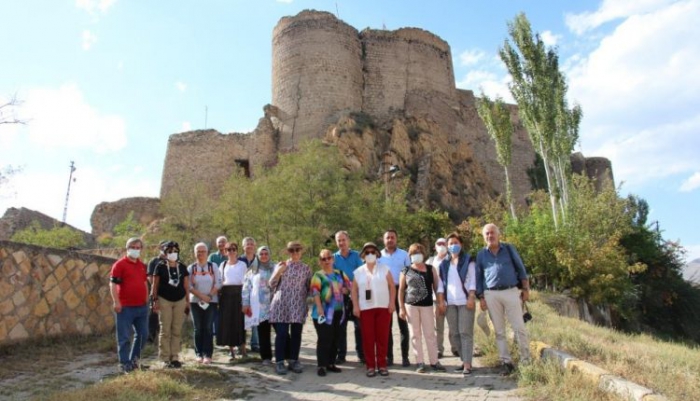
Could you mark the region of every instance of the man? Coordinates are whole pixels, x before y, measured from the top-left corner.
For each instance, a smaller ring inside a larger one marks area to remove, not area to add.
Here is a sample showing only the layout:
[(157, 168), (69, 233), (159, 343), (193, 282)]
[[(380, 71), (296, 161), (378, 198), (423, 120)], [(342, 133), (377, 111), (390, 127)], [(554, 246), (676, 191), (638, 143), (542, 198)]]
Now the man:
[[(522, 259), (513, 245), (500, 242), (500, 231), (496, 225), (491, 223), (484, 226), (482, 233), (486, 244), (485, 248), (478, 252), (476, 265), (477, 281), (477, 296), (482, 310), (488, 309), (496, 334), (496, 340), (503, 369), (502, 374), (506, 375), (512, 373), (514, 369), (505, 334), (505, 319), (509, 322), (515, 334), (521, 355), (521, 362), (526, 363), (530, 362), (529, 342), (522, 314), (522, 302), (529, 300), (529, 280)], [(522, 290), (518, 289), (518, 284), (522, 284)]]
[[(208, 261), (214, 263), (214, 269), (217, 269), (220, 264), (224, 261), (228, 259), (225, 247), (228, 241), (225, 236), (219, 236), (216, 240), (216, 245), (219, 251), (211, 253), (208, 257)], [(214, 313), (212, 325), (212, 335), (216, 338), (217, 333), (219, 317), (218, 302), (214, 304)]]
[[(411, 265), (410, 259), (408, 253), (404, 250), (397, 247), (398, 236), (396, 230), (390, 229), (384, 233), (383, 239), (385, 248), (381, 252), (381, 263), (390, 267), (390, 271), (393, 279), (396, 284), (396, 292), (398, 295), (398, 286), (400, 273), (406, 267)], [(398, 303), (398, 297), (395, 298), (395, 308), (397, 317), (401, 340), (402, 366), (407, 367), (411, 365), (408, 357), (409, 345), (409, 336), (408, 325), (406, 320), (400, 318), (400, 311)], [(393, 366), (393, 335), (391, 334), (393, 327), (393, 319), (391, 319), (390, 328), (390, 333), (387, 356), (387, 365)]]
[[(126, 244), (126, 255), (113, 264), (110, 275), (110, 291), (113, 302), (113, 309), (115, 313), (118, 353), (120, 365), (122, 372), (128, 373), (139, 367), (139, 361), (142, 349), (145, 344), (148, 333), (148, 291), (146, 266), (139, 259), (143, 244), (140, 238), (130, 238)], [(133, 340), (130, 345), (130, 339), (132, 331), (134, 332)]]
[[(152, 276), (153, 276), (157, 265), (162, 261), (167, 261), (165, 252), (165, 245), (171, 241), (167, 240), (161, 240), (158, 246), (159, 254), (151, 259), (148, 264), (147, 271), (147, 278), (149, 287), (148, 291), (150, 293), (153, 280)], [(153, 305), (149, 303), (149, 307), (150, 313), (148, 323), (148, 342), (154, 343), (158, 337), (159, 329), (159, 320), (158, 313), (153, 310)]]
[[(438, 350), (438, 358), (442, 358), (444, 355), (444, 338), (445, 314), (441, 313), (438, 302), (434, 302), (435, 307), (434, 311), (435, 317), (436, 337)], [(447, 250), (447, 240), (444, 238), (439, 238), (435, 243), (435, 255), (427, 260), (426, 264), (427, 264), (439, 269), (441, 262), (449, 257)], [(452, 351), (451, 349), (453, 355), (457, 356), (458, 352), (455, 347), (451, 343)], [(435, 298), (435, 294), (432, 296)]]
[[(335, 235), (335, 239), (338, 250), (334, 255), (334, 268), (339, 270), (346, 274), (351, 283), (354, 278), (354, 270), (364, 264), (357, 251), (350, 249), (350, 239), (347, 231), (338, 231)], [(364, 364), (364, 353), (362, 343), (360, 327), (360, 320), (352, 314), (352, 308), (346, 306), (351, 305), (350, 298), (352, 294), (345, 294), (346, 310), (345, 308), (346, 318), (340, 327), (340, 336), (338, 340), (338, 346), (336, 364), (341, 364), (346, 362), (347, 346), (347, 330), (348, 320), (352, 320), (354, 325), (355, 349), (360, 363)]]
[[(243, 255), (239, 257), (239, 260), (245, 262), (248, 270), (257, 268), (259, 261), (256, 252), (256, 242), (254, 238), (250, 237), (245, 237), (241, 242), (244, 251)], [(260, 352), (258, 332), (257, 326), (254, 326), (251, 330), (250, 348), (254, 352)]]

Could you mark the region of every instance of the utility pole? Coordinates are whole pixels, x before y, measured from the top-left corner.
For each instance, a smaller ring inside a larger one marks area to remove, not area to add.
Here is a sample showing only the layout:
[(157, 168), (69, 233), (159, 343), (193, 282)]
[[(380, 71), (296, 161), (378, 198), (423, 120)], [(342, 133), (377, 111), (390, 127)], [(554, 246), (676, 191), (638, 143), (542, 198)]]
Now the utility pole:
[(63, 221), (64, 225), (66, 221), (68, 204), (69, 199), (71, 182), (74, 181), (73, 176), (72, 178), (73, 173), (76, 169), (75, 164), (74, 166), (74, 161), (71, 161), (69, 178), (67, 191), (64, 208), (62, 221)]
[(208, 128), (207, 127), (208, 119), (208, 106), (205, 106), (205, 116), (204, 129)]

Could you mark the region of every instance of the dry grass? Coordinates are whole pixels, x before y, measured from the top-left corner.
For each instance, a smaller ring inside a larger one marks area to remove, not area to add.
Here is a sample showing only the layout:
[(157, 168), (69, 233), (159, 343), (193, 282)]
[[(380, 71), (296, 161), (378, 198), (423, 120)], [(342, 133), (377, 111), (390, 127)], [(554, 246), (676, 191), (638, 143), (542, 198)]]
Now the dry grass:
[[(534, 319), (528, 325), (531, 340), (539, 340), (638, 384), (650, 388), (672, 400), (700, 400), (700, 347), (670, 342), (657, 339), (648, 335), (632, 335), (588, 324), (576, 319), (561, 317), (548, 306), (540, 302), (532, 302), (531, 309)], [(525, 380), (523, 374), (530, 370), (526, 369), (521, 374), (521, 384), (536, 387), (529, 379)], [(552, 377), (544, 382), (557, 382)], [(545, 373), (552, 368), (542, 367)], [(532, 369), (540, 369), (537, 363)], [(532, 374), (536, 379), (539, 374)], [(547, 296), (543, 294), (538, 297)]]

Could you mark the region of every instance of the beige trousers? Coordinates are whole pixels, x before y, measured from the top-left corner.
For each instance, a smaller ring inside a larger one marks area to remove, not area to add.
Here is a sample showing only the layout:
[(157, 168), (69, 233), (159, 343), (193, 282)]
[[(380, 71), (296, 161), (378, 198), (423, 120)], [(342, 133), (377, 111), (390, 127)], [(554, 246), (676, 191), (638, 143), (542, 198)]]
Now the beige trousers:
[(159, 357), (163, 362), (177, 361), (181, 346), (181, 337), (182, 327), (185, 319), (186, 297), (178, 301), (174, 302), (169, 301), (159, 296), (158, 304), (159, 308), (160, 333), (159, 335)]
[(430, 364), (433, 365), (438, 362), (436, 337), (434, 324), (435, 320), (434, 312), (432, 306), (418, 306), (406, 305), (407, 319), (409, 324), (411, 343), (412, 347), (417, 363), (424, 363), (423, 346), (422, 339), (425, 338)]
[(504, 362), (510, 363), (512, 362), (505, 333), (507, 319), (513, 329), (519, 347), (521, 362), (530, 361), (529, 340), (523, 319), (522, 304), (520, 297), (520, 290), (516, 287), (510, 289), (498, 291), (494, 290), (486, 290), (484, 294), (488, 309), (489, 314), (493, 324), (496, 336), (496, 342), (499, 353), (499, 358)]

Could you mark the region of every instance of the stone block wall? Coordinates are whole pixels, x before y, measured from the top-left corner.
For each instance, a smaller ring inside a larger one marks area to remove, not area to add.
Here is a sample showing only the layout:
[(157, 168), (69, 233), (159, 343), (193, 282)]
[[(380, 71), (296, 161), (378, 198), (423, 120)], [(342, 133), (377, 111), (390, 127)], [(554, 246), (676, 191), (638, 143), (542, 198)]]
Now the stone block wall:
[(6, 344), (25, 339), (59, 335), (104, 333), (112, 330), (114, 326), (111, 295), (109, 289), (109, 273), (114, 259), (81, 254), (76, 252), (41, 247), (5, 241), (0, 242), (0, 344)]

